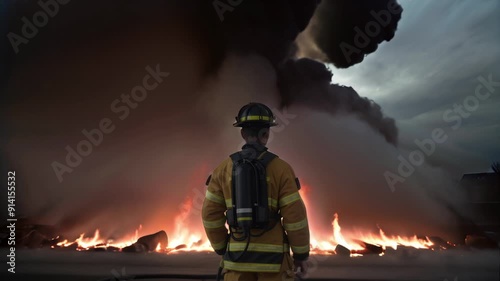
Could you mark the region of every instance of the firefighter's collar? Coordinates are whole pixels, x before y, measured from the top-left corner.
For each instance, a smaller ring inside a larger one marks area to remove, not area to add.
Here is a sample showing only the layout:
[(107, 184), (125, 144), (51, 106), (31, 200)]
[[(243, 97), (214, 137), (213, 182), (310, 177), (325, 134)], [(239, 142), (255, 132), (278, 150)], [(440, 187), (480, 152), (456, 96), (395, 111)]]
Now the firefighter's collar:
[(247, 142), (244, 146), (243, 144), (242, 150), (252, 149), (257, 151), (260, 152), (267, 151), (268, 148), (261, 144), (256, 142), (252, 142), (248, 143)]

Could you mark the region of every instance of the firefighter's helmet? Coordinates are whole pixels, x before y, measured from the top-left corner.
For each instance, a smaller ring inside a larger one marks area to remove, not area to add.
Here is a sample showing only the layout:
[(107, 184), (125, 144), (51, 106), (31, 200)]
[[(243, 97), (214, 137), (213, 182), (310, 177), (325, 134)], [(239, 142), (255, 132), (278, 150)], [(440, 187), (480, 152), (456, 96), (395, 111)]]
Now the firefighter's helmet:
[(236, 121), (232, 126), (236, 127), (259, 126), (270, 127), (278, 125), (276, 122), (274, 115), (269, 107), (261, 103), (249, 103), (241, 108), (238, 113), (238, 117), (235, 117)]

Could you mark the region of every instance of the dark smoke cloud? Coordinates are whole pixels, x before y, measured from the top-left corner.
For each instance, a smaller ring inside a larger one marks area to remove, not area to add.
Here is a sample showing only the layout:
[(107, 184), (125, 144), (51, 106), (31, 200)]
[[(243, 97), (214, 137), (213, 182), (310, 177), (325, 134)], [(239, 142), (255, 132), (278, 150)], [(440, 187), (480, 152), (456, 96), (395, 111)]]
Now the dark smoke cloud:
[[(278, 65), (293, 55), (296, 47), (295, 42), (298, 35), (308, 27), (307, 31), (312, 34), (313, 43), (327, 56), (325, 62), (330, 62), (339, 67), (346, 68), (362, 61), (365, 56), (375, 51), (382, 41), (389, 41), (394, 37), (398, 22), (401, 18), (402, 8), (395, 0), (362, 0), (358, 1), (340, 0), (319, 1), (303, 0), (284, 0), (270, 1), (259, 0), (255, 1), (243, 1), (230, 12), (223, 13), (224, 19), (222, 23), (210, 10), (212, 3), (207, 3), (206, 9), (200, 9), (208, 13), (202, 13), (200, 18), (204, 19), (203, 26), (211, 36), (209, 42), (214, 53), (223, 54), (217, 58), (223, 59), (227, 52), (236, 52), (257, 53), (264, 56), (274, 65)], [(346, 44), (352, 47), (353, 53), (347, 57), (344, 49)], [(361, 30), (365, 37), (361, 40), (357, 29)]]
[(334, 114), (340, 111), (355, 115), (360, 119), (368, 124), (385, 138), (387, 142), (397, 145), (398, 130), (395, 124), (395, 120), (384, 116), (380, 106), (373, 101), (367, 98), (361, 97), (352, 87), (342, 86), (335, 84), (331, 84), (332, 74), (325, 65), (316, 61), (304, 58), (295, 61), (291, 60), (287, 61), (281, 68), (279, 73), (278, 84), (282, 97), (282, 106), (288, 106), (294, 104), (300, 104), (305, 105), (313, 109), (324, 111)]
[[(375, 51), (379, 43), (385, 40), (389, 41), (394, 36), (398, 21), (401, 17), (401, 7), (393, 0), (371, 1), (349, 1), (339, 0), (322, 2), (315, 11), (318, 1), (245, 1), (232, 13), (227, 13), (223, 23), (216, 23), (210, 28), (215, 36), (210, 41), (214, 52), (227, 51), (219, 57), (224, 59), (228, 53), (257, 53), (267, 58), (278, 72), (278, 87), (280, 91), (282, 108), (296, 104), (309, 106), (313, 109), (324, 110), (334, 114), (340, 110), (354, 114), (382, 135), (390, 143), (396, 146), (398, 132), (393, 119), (384, 116), (379, 105), (369, 99), (360, 97), (354, 89), (337, 85), (330, 85), (332, 74), (323, 64), (309, 60), (293, 60), (296, 50), (295, 41), (300, 32), (304, 31), (315, 10), (314, 18), (308, 31), (312, 34), (312, 44), (316, 44), (325, 56), (315, 57), (345, 68), (362, 61), (364, 56)], [(355, 45), (359, 37), (355, 28), (364, 28), (369, 22), (375, 22), (374, 12), (378, 18), (382, 14), (383, 23), (376, 35), (365, 39), (366, 46)], [(346, 56), (342, 43), (359, 47)], [(307, 91), (315, 94), (304, 94), (306, 88), (314, 88), (318, 91)], [(394, 14), (387, 11), (388, 7), (400, 13)], [(217, 62), (212, 65), (221, 66)]]
[(192, 5), (198, 16), (199, 28), (203, 30), (202, 34), (207, 34), (205, 46), (213, 55), (212, 70), (214, 74), (229, 53), (247, 54), (258, 54), (263, 56), (276, 66), (284, 61), (294, 53), (294, 42), (298, 34), (306, 28), (315, 11), (317, 4), (321, 1), (315, 0), (280, 0), (270, 1), (262, 0), (248, 1), (242, 1), (230, 11), (221, 10), (217, 14), (212, 1), (196, 2)]
[(313, 19), (312, 18), (309, 31), (315, 43), (320, 50), (326, 57), (326, 61), (332, 63), (339, 68), (346, 68), (362, 61), (366, 55), (373, 53), (381, 42), (385, 41), (389, 41), (394, 37), (398, 22), (401, 18), (402, 8), (395, 0), (390, 0), (374, 1), (370, 0), (348, 1), (332, 0), (334, 1), (323, 1), (317, 10)]

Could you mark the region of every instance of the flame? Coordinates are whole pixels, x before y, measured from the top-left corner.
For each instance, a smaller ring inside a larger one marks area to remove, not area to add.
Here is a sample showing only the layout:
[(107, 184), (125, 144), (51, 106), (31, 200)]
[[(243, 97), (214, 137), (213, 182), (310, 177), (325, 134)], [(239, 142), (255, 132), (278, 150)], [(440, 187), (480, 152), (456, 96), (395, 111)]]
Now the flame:
[(87, 250), (91, 248), (105, 248), (112, 247), (120, 249), (131, 245), (137, 241), (139, 237), (139, 232), (142, 228), (141, 224), (138, 229), (135, 230), (134, 234), (130, 237), (126, 237), (118, 241), (114, 241), (111, 239), (104, 239), (100, 237), (100, 230), (96, 229), (93, 237), (85, 237), (85, 233), (83, 233), (74, 241), (70, 242), (66, 239), (56, 244), (57, 246), (62, 247), (69, 247), (75, 245), (77, 250)]
[[(408, 237), (396, 235), (387, 235), (380, 227), (378, 233), (360, 232), (362, 231), (350, 232), (341, 231), (339, 220), (339, 216), (336, 212), (333, 217), (331, 233), (322, 233), (317, 226), (314, 216), (309, 216), (309, 224), (311, 236), (311, 252), (314, 254), (335, 254), (336, 247), (340, 245), (348, 249), (351, 253), (351, 257), (362, 256), (367, 243), (381, 248), (385, 251), (388, 247), (396, 250), (399, 246), (412, 247), (418, 249), (431, 249), (433, 244), (427, 236), (425, 239), (418, 238), (416, 235)], [(174, 230), (169, 234), (169, 241), (168, 245), (157, 244), (155, 251), (157, 252), (172, 253), (180, 251), (204, 251), (211, 252), (212, 250), (201, 223), (199, 210), (193, 209), (193, 198), (188, 197), (180, 206), (180, 211), (176, 216), (174, 220)], [(76, 240), (72, 241), (65, 240), (57, 243), (57, 247), (68, 247), (72, 246), (79, 250), (87, 250), (93, 248), (106, 248), (113, 247), (120, 250), (137, 242), (142, 226), (135, 230), (135, 233), (117, 241), (101, 238), (99, 229), (95, 230), (93, 237), (86, 237), (83, 232)], [(312, 211), (312, 206), (309, 202), (308, 196), (311, 189), (307, 186), (303, 186), (300, 192), (307, 209)], [(383, 255), (383, 252), (378, 255)]]
[(341, 228), (339, 222), (339, 217), (337, 213), (334, 213), (334, 218), (332, 222), (333, 230), (333, 238), (336, 245), (341, 245), (345, 247), (350, 250), (361, 250), (364, 248), (361, 246), (356, 244), (348, 243), (341, 232)]
[[(341, 231), (339, 220), (339, 215), (335, 212), (332, 223), (332, 233), (328, 234), (322, 234), (314, 220), (314, 216), (308, 216), (309, 224), (311, 235), (311, 247), (312, 253), (321, 254), (330, 254), (335, 253), (336, 245), (341, 245), (351, 251), (351, 257), (362, 256), (361, 252), (365, 249), (366, 243), (381, 247), (384, 251), (389, 247), (396, 250), (398, 246), (412, 247), (418, 249), (429, 249), (434, 245), (427, 236), (425, 239), (418, 238), (416, 235), (408, 237), (396, 235), (397, 236), (388, 236), (380, 227), (378, 233), (360, 232), (362, 231), (350, 232)], [(311, 190), (308, 186), (302, 184), (301, 196), (306, 206), (307, 210), (311, 210), (308, 197)]]
[(193, 209), (193, 202), (192, 198), (188, 198), (181, 206), (181, 212), (175, 217), (175, 226), (172, 237), (174, 238), (169, 243), (173, 247), (169, 250), (192, 251), (212, 251), (211, 245), (206, 237), (203, 227), (200, 223), (193, 223), (193, 221), (200, 221), (199, 214), (197, 217)]

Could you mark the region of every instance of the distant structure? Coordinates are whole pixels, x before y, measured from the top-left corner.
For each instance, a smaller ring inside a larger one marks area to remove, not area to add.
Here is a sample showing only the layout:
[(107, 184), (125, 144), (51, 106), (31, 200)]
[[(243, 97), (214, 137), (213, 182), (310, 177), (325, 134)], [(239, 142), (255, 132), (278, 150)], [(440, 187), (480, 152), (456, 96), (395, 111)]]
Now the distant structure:
[(466, 192), (470, 214), (472, 215), (471, 219), (475, 226), (484, 232), (492, 232), (498, 235), (500, 234), (500, 172), (495, 172), (493, 173), (482, 173), (464, 174), (461, 179), (460, 184), (461, 188)]

